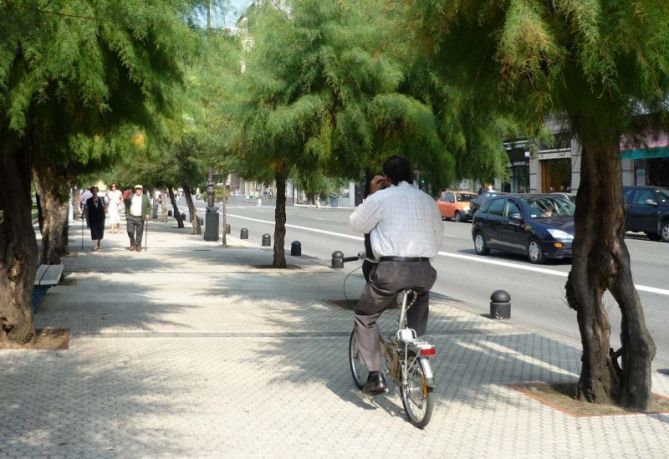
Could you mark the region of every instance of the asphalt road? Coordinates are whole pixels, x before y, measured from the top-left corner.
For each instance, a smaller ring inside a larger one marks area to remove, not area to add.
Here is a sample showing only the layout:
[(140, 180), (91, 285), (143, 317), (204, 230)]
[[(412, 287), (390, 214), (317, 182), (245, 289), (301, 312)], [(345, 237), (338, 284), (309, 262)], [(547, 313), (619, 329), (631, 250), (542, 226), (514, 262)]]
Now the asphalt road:
[[(471, 223), (444, 222), (444, 236), (439, 257), (433, 262), (439, 277), (432, 291), (449, 297), (464, 309), (483, 314), (489, 313), (489, 296), (495, 289), (504, 289), (510, 293), (512, 300), (512, 320), (515, 325), (543, 333), (580, 347), (580, 341), (575, 312), (567, 307), (564, 287), (570, 267), (569, 261), (552, 262), (542, 266), (532, 265), (522, 257), (494, 251), (488, 256), (482, 257), (475, 254), (471, 237)], [(647, 325), (656, 343), (657, 351), (654, 366), (659, 369), (669, 369), (669, 337), (665, 331), (669, 323), (669, 244), (651, 241), (632, 234), (626, 240), (631, 254), (634, 279), (643, 305)], [(303, 255), (329, 260), (333, 251), (340, 250), (350, 257), (363, 249), (361, 235), (352, 232), (348, 224), (348, 217), (353, 209), (339, 208), (288, 207), (287, 212), (286, 252), (290, 254), (290, 243), (295, 240), (301, 241)], [(274, 207), (230, 206), (228, 210), (228, 222), (237, 237), (242, 226), (248, 228), (250, 240), (260, 244), (263, 233), (273, 234)], [(612, 326), (612, 344), (617, 346), (619, 342), (620, 309), (608, 294), (604, 300)], [(360, 263), (352, 263), (344, 268), (348, 271), (353, 270)], [(347, 289), (347, 295), (354, 297), (360, 293)], [(203, 210), (204, 204), (200, 201), (197, 206)]]

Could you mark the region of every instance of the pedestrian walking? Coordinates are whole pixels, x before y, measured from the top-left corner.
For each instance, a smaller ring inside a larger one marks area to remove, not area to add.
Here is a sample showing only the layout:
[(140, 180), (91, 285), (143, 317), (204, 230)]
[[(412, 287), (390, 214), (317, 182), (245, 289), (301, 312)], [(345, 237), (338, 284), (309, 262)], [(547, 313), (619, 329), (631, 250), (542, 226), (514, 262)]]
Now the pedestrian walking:
[(134, 194), (128, 199), (125, 202), (127, 221), (127, 230), (130, 241), (129, 251), (141, 251), (141, 247), (144, 228), (144, 222), (147, 221), (151, 213), (151, 205), (147, 196), (143, 194), (143, 186), (138, 184), (134, 188)]
[(120, 226), (121, 220), (120, 209), (123, 203), (122, 194), (115, 183), (111, 183), (110, 189), (107, 193), (108, 216), (111, 234), (114, 234), (120, 231)]
[(100, 243), (104, 236), (106, 204), (104, 198), (98, 195), (98, 188), (93, 186), (90, 190), (92, 195), (86, 202), (86, 212), (90, 229), (92, 242), (94, 251), (100, 250)]
[(86, 222), (86, 226), (88, 227), (89, 226), (86, 206), (87, 202), (92, 196), (90, 189), (85, 189), (80, 195), (80, 207), (82, 214), (82, 218), (84, 218)]

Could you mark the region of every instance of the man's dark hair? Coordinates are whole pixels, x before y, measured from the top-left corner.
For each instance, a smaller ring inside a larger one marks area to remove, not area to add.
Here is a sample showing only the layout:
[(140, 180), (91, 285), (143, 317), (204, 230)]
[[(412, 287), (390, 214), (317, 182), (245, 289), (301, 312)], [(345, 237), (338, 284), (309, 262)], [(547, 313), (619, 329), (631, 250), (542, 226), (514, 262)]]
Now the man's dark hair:
[(413, 176), (411, 166), (406, 158), (399, 156), (391, 156), (383, 163), (383, 172), (390, 180), (393, 185), (398, 185), (400, 182), (405, 181), (411, 185), (413, 182)]

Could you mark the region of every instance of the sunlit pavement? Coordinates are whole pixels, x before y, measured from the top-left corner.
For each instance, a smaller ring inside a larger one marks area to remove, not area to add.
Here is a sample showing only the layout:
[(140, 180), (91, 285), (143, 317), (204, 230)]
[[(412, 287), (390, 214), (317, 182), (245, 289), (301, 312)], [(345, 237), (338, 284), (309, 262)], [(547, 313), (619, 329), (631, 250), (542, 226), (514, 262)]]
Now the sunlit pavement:
[[(669, 416), (644, 414), (574, 418), (510, 389), (509, 383), (536, 381), (575, 381), (580, 367), (580, 350), (564, 342), (464, 311), (444, 297), (432, 298), (429, 338), (437, 345), (435, 409), (432, 421), (423, 432), (406, 422), (397, 393), (371, 400), (354, 387), (347, 361), (348, 334), (352, 325), (351, 313), (326, 301), (357, 296), (363, 281), (356, 272), (343, 284), (348, 271), (332, 270), (325, 259), (286, 257), (293, 270), (271, 270), (272, 251), (231, 237), (229, 249), (174, 227), (173, 223), (150, 222), (147, 252), (126, 252), (127, 235), (107, 235), (100, 252), (91, 252), (88, 239), (82, 251), (78, 227), (71, 234), (71, 256), (64, 259), (68, 282), (49, 291), (36, 317), (37, 325), (70, 328), (72, 335), (69, 351), (4, 351), (0, 395), (0, 456), (109, 457), (165, 456), (182, 457), (344, 457), (374, 455), (396, 457), (665, 457), (669, 448)], [(654, 391), (669, 395), (669, 377), (654, 372)], [(388, 329), (392, 314), (384, 315), (384, 329)]]

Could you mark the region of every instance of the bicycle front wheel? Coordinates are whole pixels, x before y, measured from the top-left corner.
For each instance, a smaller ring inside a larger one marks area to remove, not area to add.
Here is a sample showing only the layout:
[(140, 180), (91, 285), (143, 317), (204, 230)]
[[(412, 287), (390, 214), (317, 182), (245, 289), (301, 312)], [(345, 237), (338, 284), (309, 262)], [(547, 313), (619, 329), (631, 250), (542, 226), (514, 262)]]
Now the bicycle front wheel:
[(349, 359), (351, 371), (354, 382), (359, 389), (363, 388), (367, 381), (369, 371), (365, 363), (359, 350), (357, 340), (355, 334), (355, 330), (351, 334), (349, 342)]
[[(402, 402), (409, 421), (415, 426), (422, 429), (428, 424), (431, 418), (433, 407), (433, 401), (431, 397), (431, 391), (428, 387), (425, 375), (419, 360), (415, 355), (409, 354), (408, 359), (410, 363), (406, 371), (406, 384), (400, 384), (400, 390)], [(402, 374), (405, 371), (403, 363), (401, 364)]]

